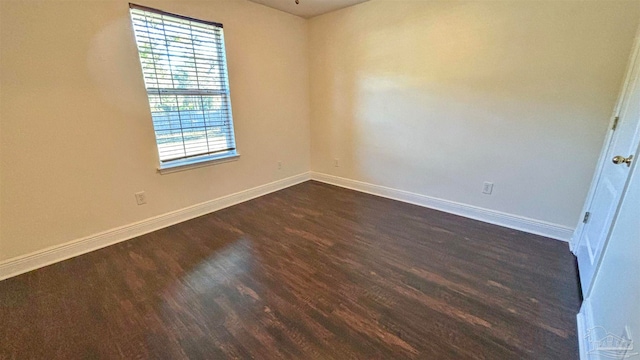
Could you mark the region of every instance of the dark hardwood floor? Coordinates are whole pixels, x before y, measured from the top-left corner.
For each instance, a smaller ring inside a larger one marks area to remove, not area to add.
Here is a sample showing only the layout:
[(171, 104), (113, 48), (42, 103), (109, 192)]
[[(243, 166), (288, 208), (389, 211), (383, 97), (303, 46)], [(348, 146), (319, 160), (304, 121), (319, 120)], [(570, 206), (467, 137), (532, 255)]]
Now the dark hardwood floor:
[(227, 359), (562, 359), (577, 359), (575, 316), (578, 309), (578, 291), (573, 259), (565, 243), (374, 196), (310, 181), (230, 208), (0, 282), (0, 358), (5, 359)]

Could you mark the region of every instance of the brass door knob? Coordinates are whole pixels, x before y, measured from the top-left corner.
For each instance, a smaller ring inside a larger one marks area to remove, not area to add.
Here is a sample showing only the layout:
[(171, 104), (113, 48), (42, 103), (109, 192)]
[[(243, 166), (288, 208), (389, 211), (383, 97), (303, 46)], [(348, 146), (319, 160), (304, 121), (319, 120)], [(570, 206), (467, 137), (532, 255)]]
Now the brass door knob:
[(613, 158), (612, 161), (615, 164), (621, 164), (625, 163), (627, 166), (628, 167), (630, 166), (633, 159), (633, 155), (631, 155), (627, 158), (626, 158), (623, 156), (618, 155)]

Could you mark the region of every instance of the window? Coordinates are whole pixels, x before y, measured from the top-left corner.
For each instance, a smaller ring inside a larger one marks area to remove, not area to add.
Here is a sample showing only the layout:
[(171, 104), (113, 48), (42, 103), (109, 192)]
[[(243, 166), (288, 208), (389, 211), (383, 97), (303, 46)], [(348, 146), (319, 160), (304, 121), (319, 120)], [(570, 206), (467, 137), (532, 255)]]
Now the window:
[(237, 156), (232, 118), (222, 24), (193, 19), (141, 6), (130, 4), (130, 11), (153, 123), (160, 161), (160, 170), (170, 168)]

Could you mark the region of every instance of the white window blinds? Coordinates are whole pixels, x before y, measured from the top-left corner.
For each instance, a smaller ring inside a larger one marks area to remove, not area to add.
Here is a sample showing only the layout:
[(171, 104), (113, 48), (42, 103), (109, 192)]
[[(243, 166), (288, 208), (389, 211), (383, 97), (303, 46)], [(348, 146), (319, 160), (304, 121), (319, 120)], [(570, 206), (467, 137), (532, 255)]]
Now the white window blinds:
[(214, 155), (235, 155), (235, 146), (222, 24), (197, 20), (136, 5), (130, 3), (130, 12), (149, 101), (160, 161), (164, 164), (188, 159), (207, 159)]

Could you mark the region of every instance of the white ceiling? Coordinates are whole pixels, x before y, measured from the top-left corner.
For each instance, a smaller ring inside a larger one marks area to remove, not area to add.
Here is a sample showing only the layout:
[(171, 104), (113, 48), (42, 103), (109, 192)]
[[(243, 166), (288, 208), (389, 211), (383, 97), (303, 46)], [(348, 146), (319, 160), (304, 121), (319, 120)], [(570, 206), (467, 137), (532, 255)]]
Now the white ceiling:
[(295, 4), (295, 0), (249, 0), (257, 3), (295, 15), (305, 18), (309, 18), (329, 12), (364, 2), (369, 0), (299, 0), (299, 4)]

